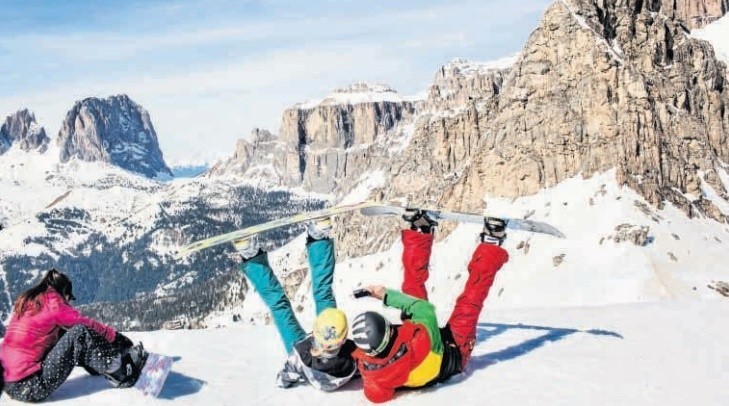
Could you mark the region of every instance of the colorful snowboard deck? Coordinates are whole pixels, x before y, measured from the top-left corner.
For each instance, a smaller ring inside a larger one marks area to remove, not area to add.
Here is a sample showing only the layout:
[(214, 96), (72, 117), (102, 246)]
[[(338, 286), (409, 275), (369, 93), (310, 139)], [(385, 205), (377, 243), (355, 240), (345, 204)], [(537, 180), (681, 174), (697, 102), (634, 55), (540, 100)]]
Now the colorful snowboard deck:
[(154, 397), (158, 397), (171, 370), (174, 359), (168, 356), (152, 353), (148, 353), (148, 357), (139, 377), (134, 387), (142, 392), (146, 395), (150, 395)]

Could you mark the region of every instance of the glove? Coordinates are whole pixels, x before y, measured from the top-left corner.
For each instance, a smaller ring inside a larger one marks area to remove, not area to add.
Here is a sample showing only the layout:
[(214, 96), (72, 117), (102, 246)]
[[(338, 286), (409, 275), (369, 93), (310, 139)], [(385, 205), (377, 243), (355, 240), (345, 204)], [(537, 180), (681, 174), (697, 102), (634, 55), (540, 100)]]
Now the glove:
[(113, 344), (122, 348), (129, 348), (133, 346), (134, 345), (132, 341), (127, 337), (121, 333), (117, 332)]

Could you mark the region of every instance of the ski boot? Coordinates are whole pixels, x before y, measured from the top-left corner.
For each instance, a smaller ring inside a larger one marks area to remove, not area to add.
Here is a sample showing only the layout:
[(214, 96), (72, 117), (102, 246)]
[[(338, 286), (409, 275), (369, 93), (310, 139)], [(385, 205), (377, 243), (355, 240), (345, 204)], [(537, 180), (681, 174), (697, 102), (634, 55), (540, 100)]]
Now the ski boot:
[(484, 217), (484, 226), (483, 231), (479, 235), (482, 243), (487, 243), (496, 245), (501, 246), (506, 236), (505, 227), (506, 229), (506, 222), (502, 219), (491, 217)]
[(310, 242), (330, 238), (332, 233), (333, 223), (331, 217), (325, 217), (327, 218), (318, 219), (309, 221), (306, 226), (308, 236), (307, 237), (307, 241)]
[(133, 386), (137, 381), (149, 355), (144, 348), (142, 342), (127, 349), (118, 357), (112, 362), (112, 366), (106, 371), (111, 371), (104, 374), (114, 387), (121, 388), (127, 388)]
[(410, 229), (426, 234), (430, 234), (434, 233), (434, 229), (438, 224), (435, 220), (431, 219), (425, 211), (417, 209), (406, 209), (402, 216), (403, 220), (410, 223)]
[(246, 261), (262, 253), (260, 246), (256, 237), (251, 235), (250, 237), (234, 240), (233, 244), (235, 248), (242, 257), (244, 261)]

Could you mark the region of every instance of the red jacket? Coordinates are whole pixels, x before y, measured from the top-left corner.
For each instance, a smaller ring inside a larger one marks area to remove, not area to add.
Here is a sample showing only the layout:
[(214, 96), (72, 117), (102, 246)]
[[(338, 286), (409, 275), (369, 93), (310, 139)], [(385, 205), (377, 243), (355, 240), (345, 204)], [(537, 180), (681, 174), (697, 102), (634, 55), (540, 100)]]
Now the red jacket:
[(381, 358), (369, 356), (358, 348), (352, 355), (358, 362), (359, 370), (362, 376), (365, 396), (372, 402), (379, 403), (393, 399), (396, 387), (422, 387), (435, 380), (439, 375), (443, 353), (443, 347), (433, 305), (427, 301), (418, 299), (393, 290), (388, 289), (384, 301), (386, 305), (400, 309), (413, 318), (396, 327), (396, 336), (388, 354)]
[(105, 337), (107, 341), (113, 342), (117, 332), (110, 327), (84, 316), (70, 305), (54, 289), (50, 288), (39, 297), (41, 306), (37, 311), (28, 310), (21, 318), (14, 314), (8, 326), (0, 351), (0, 357), (4, 370), (4, 381), (9, 382), (17, 382), (40, 370), (42, 361), (47, 353), (58, 341), (60, 328), (68, 328), (79, 324), (89, 327)]

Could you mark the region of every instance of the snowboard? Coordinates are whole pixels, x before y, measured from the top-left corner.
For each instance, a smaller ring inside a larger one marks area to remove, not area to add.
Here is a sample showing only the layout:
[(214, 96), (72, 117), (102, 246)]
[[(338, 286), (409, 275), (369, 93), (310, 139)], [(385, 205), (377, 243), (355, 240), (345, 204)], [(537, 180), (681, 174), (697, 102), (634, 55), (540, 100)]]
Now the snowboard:
[(195, 252), (239, 239), (248, 237), (265, 231), (306, 221), (324, 218), (339, 214), (374, 206), (376, 203), (368, 201), (354, 204), (337, 206), (316, 211), (303, 213), (288, 217), (274, 220), (264, 223), (197, 241), (186, 246), (181, 247), (176, 253), (175, 258), (180, 259), (190, 254)]
[(171, 370), (173, 362), (173, 358), (171, 357), (154, 353), (148, 353), (147, 359), (143, 367), (140, 375), (134, 387), (147, 395), (158, 397)]
[[(401, 216), (406, 210), (411, 209), (424, 210), (430, 218), (436, 221), (448, 221), (484, 224), (484, 218), (489, 216), (477, 214), (460, 212), (453, 212), (437, 209), (413, 207), (404, 207), (389, 205), (373, 205), (359, 209), (363, 215), (370, 216)], [(523, 219), (518, 219), (498, 217), (506, 221), (506, 227), (509, 229), (545, 234), (561, 238), (565, 238), (564, 234), (555, 227), (549, 224), (538, 221)]]

